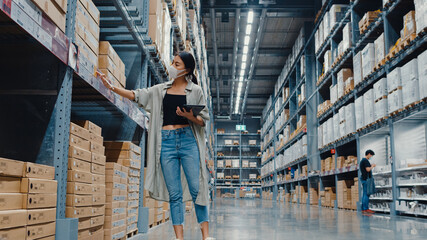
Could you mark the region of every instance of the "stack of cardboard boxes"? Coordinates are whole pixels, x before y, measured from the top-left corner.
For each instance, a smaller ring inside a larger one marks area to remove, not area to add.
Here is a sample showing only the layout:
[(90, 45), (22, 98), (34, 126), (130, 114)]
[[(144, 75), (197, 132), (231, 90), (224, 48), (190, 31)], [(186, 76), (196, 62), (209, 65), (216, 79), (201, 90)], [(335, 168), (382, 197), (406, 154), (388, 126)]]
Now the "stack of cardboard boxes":
[(121, 165), (117, 163), (111, 162), (106, 162), (106, 176), (105, 180), (106, 184), (106, 208), (104, 228), (105, 228), (105, 239), (108, 240), (118, 239), (122, 238), (126, 236), (127, 198), (127, 188), (128, 168)]
[(95, 5), (91, 0), (78, 0), (77, 3), (76, 15), (75, 32), (75, 42), (78, 46), (80, 57), (80, 64), (92, 73), (98, 65), (99, 41), (100, 30), (99, 26), (100, 22), (100, 13), (98, 9)]
[(357, 209), (357, 207), (356, 206), (359, 198), (358, 191), (358, 179), (356, 176), (356, 178), (348, 180), (344, 180), (338, 181), (337, 189), (338, 205), (339, 208), (348, 209)]
[(320, 191), (321, 205), (327, 207), (334, 207), (334, 201), (336, 200), (335, 187), (326, 187), (325, 186), (324, 191)]
[(57, 183), (54, 179), (55, 171), (54, 167), (31, 163), (26, 163), (8, 159), (0, 158), (1, 171), (0, 182), (0, 203), (0, 221), (0, 233), (1, 239), (44, 239), (55, 240), (56, 215)]
[(320, 189), (316, 188), (310, 188), (310, 204), (313, 205), (318, 205), (319, 196), (319, 192), (318, 190)]
[[(150, 0), (149, 17), (149, 25), (148, 34), (152, 41), (153, 45), (159, 53), (163, 62), (166, 66), (170, 65), (171, 59), (171, 52), (172, 24), (169, 9), (167, 5), (164, 1), (156, 0)], [(176, 12), (176, 19), (179, 13), (182, 17), (182, 9), (180, 8), (181, 12)], [(178, 0), (175, 5), (175, 7), (178, 3)], [(185, 39), (182, 40), (185, 42)]]
[(45, 13), (60, 30), (64, 33), (65, 33), (66, 18), (67, 8), (67, 0), (25, 0), (26, 4), (32, 5), (33, 2), (37, 7), (39, 7), (41, 11)]
[(67, 187), (66, 216), (72, 218), (78, 218), (79, 222), (78, 231), (79, 239), (102, 239), (104, 235), (103, 224), (104, 224), (105, 202), (106, 198), (105, 193), (105, 161), (104, 148), (102, 144), (101, 128), (88, 121), (77, 121), (70, 124), (70, 141), (68, 167)]
[(127, 171), (128, 178), (126, 182), (127, 186), (127, 230), (127, 234), (134, 234), (137, 230), (138, 209), (139, 203), (139, 188), (140, 180), (141, 158), (141, 148), (131, 142), (127, 141), (128, 142), (104, 142), (108, 152), (108, 160), (110, 161), (118, 162), (123, 165), (122, 169)]
[(125, 87), (126, 85), (125, 69), (125, 65), (114, 49), (108, 41), (101, 41), (99, 44), (99, 67), (101, 72), (104, 73), (111, 82), (112, 85), (116, 87)]
[(357, 165), (357, 157), (355, 156), (350, 156), (344, 157), (346, 156), (339, 156), (341, 157), (337, 157), (337, 168), (349, 167), (350, 166)]

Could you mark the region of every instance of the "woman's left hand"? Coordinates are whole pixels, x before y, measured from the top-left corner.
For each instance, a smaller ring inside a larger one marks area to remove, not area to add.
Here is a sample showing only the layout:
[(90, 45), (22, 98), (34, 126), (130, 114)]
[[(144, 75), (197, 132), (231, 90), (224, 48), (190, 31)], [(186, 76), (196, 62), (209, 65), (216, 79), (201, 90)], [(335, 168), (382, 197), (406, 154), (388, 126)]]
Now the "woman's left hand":
[(179, 116), (184, 117), (188, 119), (190, 119), (194, 118), (193, 112), (191, 108), (191, 110), (187, 112), (185, 109), (186, 108), (183, 108), (183, 112), (180, 108), (181, 107), (177, 107), (176, 114)]

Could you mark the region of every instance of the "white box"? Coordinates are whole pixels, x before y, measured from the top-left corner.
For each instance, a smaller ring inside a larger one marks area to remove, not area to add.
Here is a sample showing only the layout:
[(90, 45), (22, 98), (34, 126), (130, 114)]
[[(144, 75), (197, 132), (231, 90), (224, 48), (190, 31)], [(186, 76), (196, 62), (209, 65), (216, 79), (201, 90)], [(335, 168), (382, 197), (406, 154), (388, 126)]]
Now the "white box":
[(343, 29), (343, 42), (342, 40), (343, 46), (342, 44), (343, 52), (344, 52), (352, 46), (352, 34), (351, 30), (352, 30), (351, 26), (351, 22), (348, 22)]
[(240, 166), (239, 160), (232, 160), (232, 167), (235, 168), (239, 168)]
[[(402, 84), (402, 94), (403, 106), (406, 106), (410, 104), (419, 100), (420, 99), (419, 92), (418, 70), (418, 66), (417, 59), (415, 58), (406, 64), (401, 68)], [(426, 67), (425, 65), (424, 68)]]
[(339, 115), (337, 114), (336, 113), (333, 117), (333, 124), (334, 128), (333, 126), (334, 132), (334, 140), (336, 140), (340, 138), (340, 128)]
[(352, 133), (356, 131), (356, 124), (355, 111), (355, 107), (354, 103), (351, 103), (347, 105), (345, 109), (346, 119), (346, 133), (348, 134)]
[(323, 143), (323, 125), (320, 125), (318, 128), (318, 148), (322, 148), (324, 146)]
[(374, 43), (368, 43), (362, 51), (362, 75), (363, 79), (369, 75), (372, 72), (374, 67), (375, 67), (375, 47)]
[(337, 85), (334, 85), (330, 87), (330, 100), (331, 104), (334, 104), (338, 99)]
[(224, 179), (224, 173), (218, 172), (217, 175), (217, 179)]
[(423, 29), (427, 28), (427, 20), (426, 16), (427, 12), (427, 2), (424, 0), (414, 0), (415, 10), (415, 20), (416, 22), (417, 32), (421, 32)]
[(365, 126), (364, 121), (364, 101), (363, 95), (355, 100), (355, 109), (356, 115), (355, 113), (356, 123), (356, 129), (359, 129)]
[[(345, 89), (345, 85), (344, 81), (341, 80), (343, 79), (337, 78), (337, 82), (336, 86), (337, 90), (337, 99), (341, 98), (344, 94)], [(339, 74), (338, 75), (339, 77)]]
[(325, 39), (328, 36), (331, 29), (329, 13), (330, 12), (326, 11), (323, 20), (323, 35)]
[(233, 145), (233, 140), (225, 140), (225, 145)]
[(387, 88), (388, 92), (391, 92), (396, 89), (400, 87), (402, 87), (401, 73), (401, 69), (402, 68), (398, 67), (394, 69), (387, 75)]
[(340, 124), (340, 128), (339, 132), (340, 132), (339, 138), (344, 137), (346, 135), (345, 118), (345, 107), (341, 107), (339, 110), (339, 116)]
[(423, 53), (418, 56), (418, 67), (419, 83), (420, 93), (419, 91), (420, 97), (420, 99), (423, 99), (427, 97), (427, 55), (427, 51), (424, 51)]
[(374, 43), (375, 47), (375, 65), (377, 64), (384, 59), (385, 55), (385, 46), (384, 37), (384, 33), (382, 33), (375, 41)]
[(402, 90), (400, 89), (398, 89), (388, 94), (388, 113), (391, 113), (400, 109), (403, 107), (402, 96)]
[(344, 4), (335, 4), (331, 6), (329, 13), (329, 21), (331, 28), (344, 17), (345, 13), (346, 8), (347, 10), (348, 5)]
[(401, 74), (402, 84), (406, 81), (411, 80), (418, 79), (418, 65), (416, 57), (401, 67)]
[(324, 145), (327, 145), (329, 143), (328, 140), (328, 125), (326, 121), (323, 125), (322, 141)]
[(358, 52), (353, 58), (353, 71), (354, 85), (357, 86), (362, 80), (363, 73), (362, 70), (362, 61), (361, 52)]
[(330, 68), (331, 70), (332, 60), (332, 54), (330, 50), (328, 50), (325, 52), (324, 59), (324, 63), (325, 73), (329, 72)]
[(378, 82), (377, 82), (373, 85), (374, 89), (374, 99), (377, 100), (384, 96), (387, 96), (387, 79), (385, 78), (381, 78), (383, 79), (378, 80)]
[(364, 125), (367, 125), (373, 122), (374, 122), (374, 106), (373, 91), (374, 90), (370, 89), (363, 95), (364, 99)]
[(385, 117), (388, 113), (387, 98), (384, 98), (380, 100), (376, 102), (375, 102), (374, 106), (375, 110), (375, 120), (379, 120), (381, 118)]
[(329, 143), (334, 141), (334, 133), (333, 118), (330, 118), (327, 122), (328, 134), (327, 138)]
[(217, 160), (217, 168), (224, 168), (224, 160)]
[(162, 57), (166, 66), (169, 66), (171, 63), (171, 42), (172, 34), (171, 36), (172, 28), (172, 24), (170, 16), (168, 7), (167, 7), (166, 3), (163, 3), (163, 24), (162, 22), (163, 28), (163, 34), (161, 51), (162, 53)]

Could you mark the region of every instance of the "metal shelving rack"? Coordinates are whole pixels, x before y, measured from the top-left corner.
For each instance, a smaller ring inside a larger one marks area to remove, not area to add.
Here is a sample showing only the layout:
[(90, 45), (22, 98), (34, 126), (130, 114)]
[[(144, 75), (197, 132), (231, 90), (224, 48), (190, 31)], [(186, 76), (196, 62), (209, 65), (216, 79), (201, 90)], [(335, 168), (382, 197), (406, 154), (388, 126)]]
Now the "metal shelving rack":
[[(2, 133), (0, 155), (4, 157), (54, 166), (56, 170), (56, 178), (58, 182), (56, 235), (63, 239), (77, 239), (77, 219), (65, 218), (65, 211), (68, 161), (69, 127), (71, 119), (82, 119), (89, 120), (102, 127), (104, 140), (131, 141), (138, 143), (142, 149), (142, 164), (145, 160), (145, 146), (148, 118), (145, 112), (130, 101), (121, 97), (105, 88), (101, 81), (93, 75), (93, 69), (87, 69), (84, 64), (88, 61), (78, 51), (74, 43), (77, 0), (68, 0), (67, 7), (65, 35), (29, 0), (2, 0), (0, 6), (0, 21), (8, 26), (0, 30), (2, 56), (0, 60), (2, 64), (2, 79), (14, 79), (3, 82), (0, 92), (0, 107), (5, 114), (0, 123)], [(163, 82), (168, 78), (163, 65), (159, 61), (159, 56), (150, 45), (151, 41), (147, 34), (148, 30), (149, 0), (115, 0), (103, 1), (93, 0), (101, 13), (100, 27), (101, 31), (100, 39), (109, 41), (127, 66), (132, 66), (132, 71), (127, 67), (127, 88), (131, 89), (148, 87), (155, 83)], [(144, 167), (141, 167), (141, 174), (138, 222), (139, 232), (144, 233), (148, 231), (148, 209), (143, 206)], [(207, 94), (206, 98), (208, 105), (212, 107), (211, 97)], [(201, 83), (203, 87), (209, 86), (204, 78)], [(212, 135), (212, 129), (207, 127), (208, 135)], [(134, 239), (142, 237), (138, 234)], [(212, 148), (209, 152), (212, 157)]]
[[(421, 32), (410, 45), (398, 53), (382, 67), (371, 74), (358, 85), (346, 96), (338, 101), (327, 111), (318, 117), (316, 109), (311, 114), (307, 113), (307, 128), (308, 134), (316, 137), (308, 139), (308, 159), (299, 159), (263, 177), (268, 183), (263, 186), (264, 190), (273, 188), (274, 192), (273, 199), (277, 199), (277, 187), (284, 184), (286, 191), (296, 185), (307, 184), (310, 188), (310, 182), (306, 178), (280, 182), (276, 181), (277, 173), (281, 171), (287, 171), (286, 168), (299, 168), (307, 161), (309, 170), (317, 170), (318, 174), (309, 174), (308, 179), (315, 178), (319, 180), (321, 190), (327, 183), (331, 186), (337, 186), (337, 180), (351, 178), (359, 175), (358, 166), (347, 167), (324, 172), (319, 171), (321, 157), (335, 155), (335, 157), (357, 154), (358, 159), (357, 164), (361, 161), (364, 153), (361, 152), (361, 137), (379, 135), (390, 138), (387, 147), (387, 159), (390, 159), (391, 171), (380, 173), (374, 173), (374, 177), (385, 175), (392, 177), (392, 184), (383, 188), (392, 188), (392, 198), (383, 199), (379, 198), (374, 201), (390, 201), (390, 210), (378, 209), (378, 211), (393, 215), (400, 214), (422, 216), (423, 214), (396, 210), (396, 202), (405, 201), (419, 200), (425, 203), (425, 199), (409, 199), (399, 198), (397, 178), (403, 169), (397, 169), (395, 161), (399, 161), (395, 152), (399, 151), (396, 144), (396, 126), (401, 123), (414, 122), (426, 123), (427, 104), (425, 99), (408, 108), (402, 109), (399, 113), (377, 122), (320, 149), (317, 146), (317, 127), (330, 117), (337, 113), (338, 109), (359, 97), (370, 88), (376, 81), (385, 76), (396, 67), (400, 67), (427, 49), (427, 33)], [(343, 58), (331, 70), (313, 92), (306, 101), (311, 103), (310, 108), (314, 109), (324, 100), (321, 93), (326, 86), (336, 83), (336, 74), (341, 68), (352, 66), (352, 57), (367, 44), (374, 41), (382, 30), (385, 35), (385, 49), (389, 49), (394, 45), (399, 35), (399, 31), (403, 26), (400, 20), (407, 12), (415, 8), (412, 0), (390, 0), (383, 9), (383, 1), (348, 1), (328, 0), (322, 8), (313, 32), (306, 44), (306, 49), (314, 46), (314, 33), (318, 28), (326, 12), (334, 4), (350, 4), (344, 17), (333, 26), (329, 35), (314, 56), (316, 60), (315, 73), (310, 78), (306, 77), (306, 81), (315, 83), (322, 71), (320, 58), (327, 49), (336, 50), (340, 32), (346, 23), (352, 21), (352, 37), (353, 47), (344, 53)], [(379, 9), (383, 11), (375, 23), (371, 24), (367, 31), (361, 36), (359, 32), (358, 22), (366, 11), (372, 11)], [(273, 93), (271, 107), (264, 112), (263, 116), (264, 120), (269, 113), (274, 110), (274, 103), (277, 98)], [(362, 190), (359, 182), (359, 197), (358, 210), (360, 210)], [(426, 174), (427, 168), (407, 170), (410, 172), (421, 171)], [(264, 133), (262, 137), (275, 125), (274, 120)], [(273, 139), (267, 146), (277, 138), (277, 133)], [(305, 65), (309, 68), (314, 67), (309, 64)], [(272, 156), (266, 163), (274, 159)], [(336, 153), (330, 153), (333, 149)], [(334, 206), (337, 208), (337, 201)]]
[[(257, 189), (261, 189), (260, 179), (243, 179), (243, 173), (256, 172), (259, 177), (260, 171), (260, 161), (261, 157), (255, 156), (260, 150), (260, 145), (243, 145), (243, 141), (256, 140), (259, 144), (260, 140), (260, 134), (252, 133), (246, 134), (242, 134), (242, 132), (237, 133), (227, 133), (221, 134), (215, 133), (215, 152), (214, 156), (215, 168), (215, 173), (227, 171), (231, 170), (232, 171), (239, 170), (239, 179), (217, 179), (217, 176), (215, 176), (215, 189), (229, 189), (234, 190), (237, 195), (239, 194), (239, 189), (242, 187), (247, 187)], [(223, 160), (230, 159), (239, 159), (239, 168), (225, 168), (225, 164), (223, 168), (218, 168), (217, 161), (223, 159)], [(224, 141), (224, 139), (218, 140), (218, 138), (222, 138), (225, 137), (231, 137), (239, 140), (239, 145), (220, 145), (219, 143)], [(250, 160), (256, 160), (257, 164), (257, 168), (242, 168), (242, 160)], [(230, 150), (230, 152), (238, 150), (238, 154), (231, 156), (217, 156), (219, 150), (224, 150), (226, 149)], [(254, 156), (244, 156), (242, 153), (242, 148), (249, 149), (249, 152), (257, 150)], [(226, 180), (232, 183), (229, 185), (225, 184)], [(253, 182), (248, 185), (241, 182)]]

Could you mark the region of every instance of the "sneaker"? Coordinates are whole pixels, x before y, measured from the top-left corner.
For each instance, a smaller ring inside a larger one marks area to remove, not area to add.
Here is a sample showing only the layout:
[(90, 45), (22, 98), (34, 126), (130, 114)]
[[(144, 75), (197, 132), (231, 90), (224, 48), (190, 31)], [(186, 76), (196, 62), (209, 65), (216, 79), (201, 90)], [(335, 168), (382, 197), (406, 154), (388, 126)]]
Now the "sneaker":
[(375, 211), (369, 210), (370, 209), (366, 210), (366, 212), (371, 213), (375, 213)]

